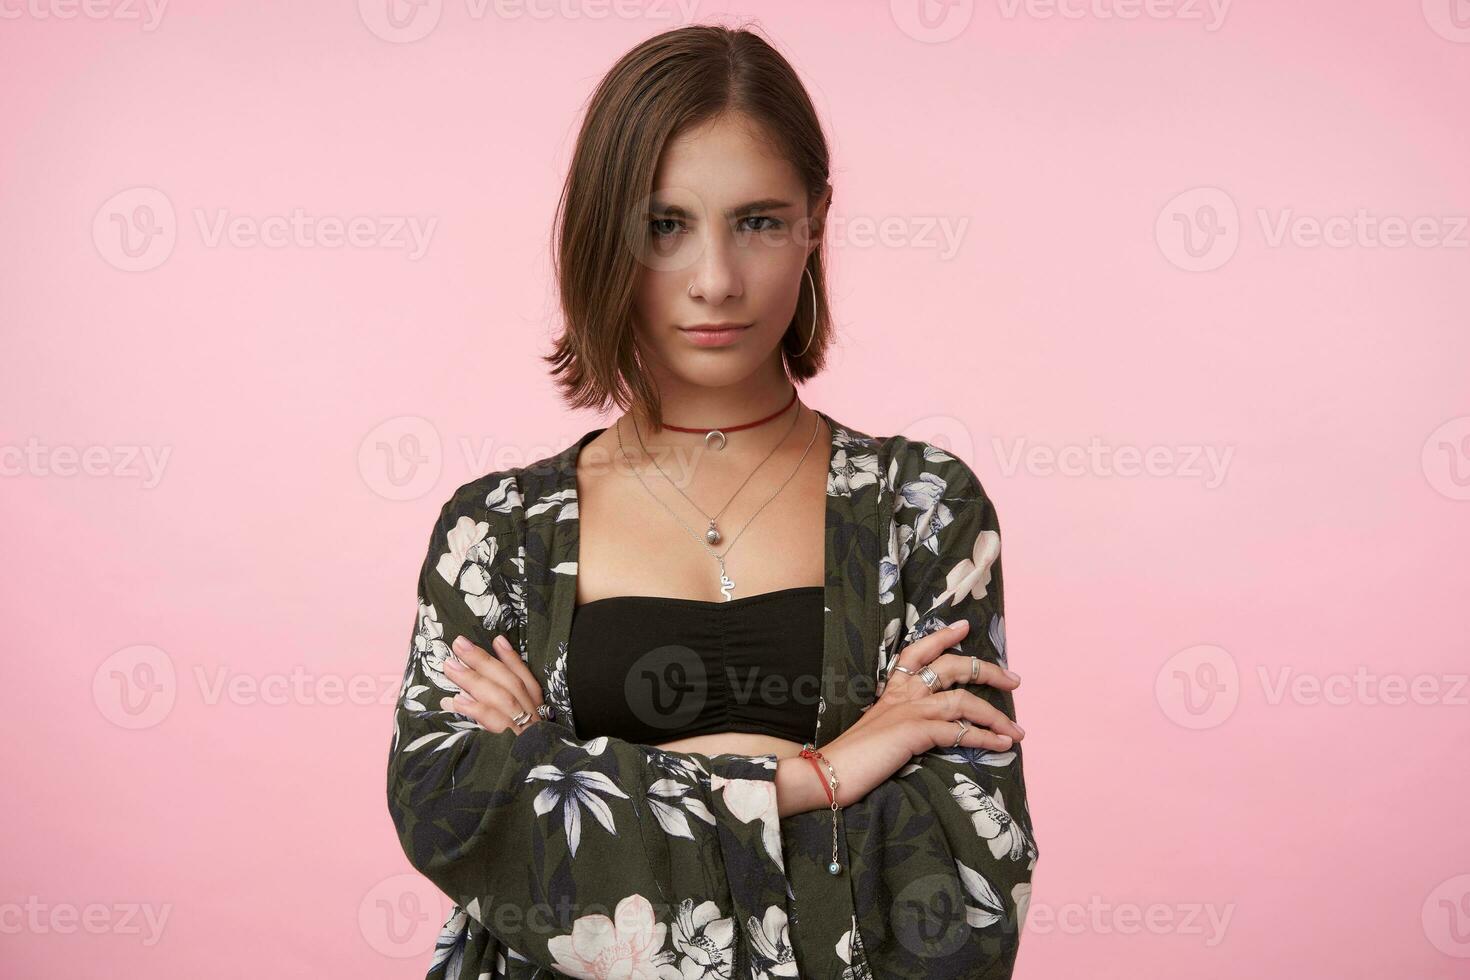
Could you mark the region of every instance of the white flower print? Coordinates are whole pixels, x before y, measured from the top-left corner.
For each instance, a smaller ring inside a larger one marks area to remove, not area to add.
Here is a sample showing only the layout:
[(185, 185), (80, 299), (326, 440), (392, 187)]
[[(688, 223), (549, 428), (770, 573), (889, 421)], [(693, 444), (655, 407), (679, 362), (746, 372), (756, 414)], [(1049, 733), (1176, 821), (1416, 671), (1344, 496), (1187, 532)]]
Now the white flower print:
[(558, 511), (555, 518), (557, 522), (575, 519), (579, 516), (578, 504), (575, 487), (570, 487), (547, 495), (539, 499), (524, 511), (526, 519), (554, 510)]
[[(465, 588), (459, 581), (461, 569), (471, 560), (471, 552), (488, 539), (489, 523), (483, 521), (477, 522), (466, 516), (459, 516), (455, 526), (446, 536), (447, 551), (441, 555), (435, 569), (447, 583)], [(492, 538), (488, 540), (488, 559), (494, 560), (496, 541)]]
[(680, 954), (679, 971), (683, 980), (731, 980), (734, 956), (735, 924), (733, 917), (720, 917), (720, 908), (712, 901), (705, 901), (696, 907), (692, 899), (685, 899), (680, 904), (673, 926), (673, 944)]
[[(458, 694), (462, 689), (443, 673), (445, 660), (452, 655), (450, 647), (443, 639), (443, 629), (434, 606), (419, 599), (418, 627), (413, 639), (414, 651), (418, 665), (425, 678), (441, 690)], [(427, 710), (420, 706), (417, 710)]]
[[(941, 530), (953, 522), (954, 516), (949, 506), (944, 501), (944, 493), (948, 485), (944, 479), (934, 474), (925, 472), (916, 480), (903, 484), (895, 496), (896, 513), (904, 507), (911, 507), (919, 509), (911, 528), (907, 524), (896, 532), (908, 546), (926, 548), (936, 556), (939, 552), (938, 534)], [(896, 523), (904, 523), (896, 516)]]
[(520, 593), (519, 579), (507, 582), (502, 578), (505, 600), (494, 587), (494, 577), (491, 572), (499, 551), (499, 542), (488, 535), (489, 524), (461, 516), (452, 530), (446, 535), (448, 549), (439, 559), (435, 569), (441, 577), (463, 593), (466, 605), (480, 618), (487, 628), (498, 629), (518, 621), (518, 610), (523, 608), (524, 600)]
[(561, 808), (569, 850), (574, 858), (580, 841), (582, 807), (586, 808), (608, 833), (617, 836), (613, 813), (599, 793), (624, 799), (629, 798), (612, 780), (602, 773), (594, 771), (581, 771), (565, 772), (552, 763), (535, 766), (527, 775), (526, 781), (541, 780), (552, 784), (538, 792), (534, 802), (534, 810), (538, 816), (543, 816), (554, 809)]
[(1018, 882), (1012, 889), (1012, 898), (1016, 911), (1016, 921), (1018, 930), (1024, 927), (1031, 897), (1032, 885), (1030, 881)]
[(522, 506), (522, 498), (514, 478), (508, 476), (502, 478), (498, 485), (488, 493), (484, 501), (490, 511), (503, 514), (510, 514), (514, 508)]
[(711, 825), (715, 822), (714, 816), (697, 796), (691, 795), (692, 787), (673, 778), (661, 778), (650, 784), (647, 802), (650, 810), (666, 834), (692, 840), (696, 839), (689, 825), (685, 809)]
[(836, 953), (846, 966), (841, 976), (841, 980), (872, 980), (872, 973), (866, 958), (862, 952), (861, 936), (855, 915), (852, 915), (850, 928), (839, 939), (835, 948)]
[[(1000, 752), (978, 747), (959, 746), (942, 749), (931, 749), (924, 755), (948, 762), (970, 765), (980, 771), (978, 767), (987, 767), (999, 769), (1011, 764), (1017, 756), (1013, 749)], [(911, 762), (906, 764), (896, 772), (896, 776), (906, 776), (923, 767), (919, 762)]]
[(615, 920), (603, 914), (591, 914), (575, 919), (571, 934), (552, 937), (547, 945), (554, 960), (552, 967), (569, 976), (589, 980), (682, 980), (681, 972), (673, 963), (675, 953), (662, 950), (668, 930), (667, 923), (658, 923), (650, 902), (638, 893), (621, 899), (614, 912)]
[(986, 596), (991, 579), (991, 568), (1000, 554), (1001, 543), (999, 534), (991, 530), (982, 530), (977, 535), (972, 547), (971, 558), (961, 560), (946, 574), (946, 589), (939, 594), (931, 608), (937, 608), (947, 601), (959, 601), (967, 597), (978, 599)]
[(765, 962), (753, 969), (753, 976), (762, 980), (768, 980), (772, 977), (799, 977), (793, 949), (790, 943), (787, 915), (780, 906), (773, 905), (768, 907), (762, 920), (758, 921), (753, 915), (747, 920), (747, 929), (751, 936), (752, 945)]
[(1011, 860), (1019, 860), (1027, 846), (1023, 828), (1006, 812), (1000, 790), (988, 795), (976, 782), (961, 774), (954, 774), (956, 785), (951, 788), (951, 794), (963, 809), (971, 815), (972, 822), (978, 835), (986, 840), (994, 857), (1008, 856)]
[(430, 965), (430, 972), (443, 964), (445, 976), (458, 976), (461, 970), (468, 933), (469, 916), (465, 910), (456, 905), (452, 909), (436, 940), (435, 947)]
[(568, 643), (564, 640), (559, 640), (557, 647), (557, 655), (548, 667), (543, 685), (544, 702), (549, 706), (552, 720), (560, 720), (563, 725), (575, 732), (575, 724), (571, 710), (566, 676), (568, 653)]
[(729, 779), (715, 774), (711, 779), (711, 789), (723, 790), (725, 804), (734, 816), (746, 823), (758, 818), (763, 822), (762, 840), (764, 848), (776, 867), (784, 873), (785, 868), (780, 831), (779, 813), (774, 781), (755, 779)]
[(1005, 912), (1003, 901), (992, 885), (983, 875), (956, 860), (958, 875), (968, 897), (965, 904), (966, 920), (969, 925), (976, 928), (984, 928), (995, 924), (1004, 918)]
[(1008, 668), (1005, 639), (1004, 614), (997, 614), (992, 617), (988, 631), (990, 641), (998, 656), (998, 662), (1002, 668)]
[(840, 448), (833, 456), (828, 478), (828, 493), (849, 496), (855, 491), (869, 485), (877, 484), (880, 476), (877, 454), (850, 451), (846, 448)]

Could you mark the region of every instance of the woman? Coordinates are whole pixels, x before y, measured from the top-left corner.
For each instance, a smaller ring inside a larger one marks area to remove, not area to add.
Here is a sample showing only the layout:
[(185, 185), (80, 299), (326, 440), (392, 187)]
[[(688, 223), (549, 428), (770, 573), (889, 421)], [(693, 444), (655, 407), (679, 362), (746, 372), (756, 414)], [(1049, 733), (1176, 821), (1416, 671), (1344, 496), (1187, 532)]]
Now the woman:
[(428, 970), (430, 978), (629, 977), (969, 978), (1011, 976), (1036, 857), (1011, 694), (1020, 679), (1006, 668), (998, 521), (977, 478), (964, 463), (926, 442), (866, 435), (802, 404), (793, 384), (817, 374), (831, 336), (820, 245), (831, 194), (826, 146), (811, 103), (788, 63), (753, 33), (697, 25), (665, 33), (630, 51), (603, 81), (588, 108), (559, 213), (557, 268), (567, 328), (549, 360), (571, 406), (626, 409), (555, 456), (469, 481), (442, 506), (420, 574), (417, 622), (397, 711), (389, 767), (389, 807), (409, 860), (457, 903)]

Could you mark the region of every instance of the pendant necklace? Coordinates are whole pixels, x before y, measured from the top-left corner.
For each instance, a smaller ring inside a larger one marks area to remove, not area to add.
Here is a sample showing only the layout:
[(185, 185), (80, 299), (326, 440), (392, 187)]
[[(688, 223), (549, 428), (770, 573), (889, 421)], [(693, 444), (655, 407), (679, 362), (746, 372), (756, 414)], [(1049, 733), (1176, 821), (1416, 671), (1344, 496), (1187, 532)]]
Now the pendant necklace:
[[(633, 419), (633, 425), (642, 451), (648, 456), (659, 473), (697, 510), (709, 521), (704, 536), (708, 544), (718, 544), (723, 538), (717, 526), (717, 519), (730, 504), (759, 469), (766, 463), (794, 429), (801, 409), (798, 408), (785, 435), (736, 489), (723, 507), (713, 517), (707, 514), (662, 470), (653, 454), (649, 453), (643, 442), (636, 418)], [(678, 431), (707, 431), (706, 446), (710, 445), (709, 434), (718, 434), (720, 441), (719, 449), (723, 449), (725, 442), (724, 432), (755, 426), (770, 420), (785, 411), (796, 399), (796, 391), (793, 387), (793, 397), (782, 410), (761, 420), (725, 430), (714, 429), (708, 430), (663, 426)]]
[(716, 553), (703, 538), (694, 531), (663, 501), (652, 491), (632, 463), (622, 442), (620, 421), (617, 427), (620, 451), (644, 489), (720, 564), (720, 591), (725, 601), (730, 601), (736, 584), (728, 575), (725, 563), (725, 558), (760, 512), (781, 493), (799, 471), (811, 449), (821, 424), (820, 416), (814, 413), (814, 424), (812, 433), (804, 450), (794, 469), (777, 489), (756, 511), (740, 530), (723, 553)]

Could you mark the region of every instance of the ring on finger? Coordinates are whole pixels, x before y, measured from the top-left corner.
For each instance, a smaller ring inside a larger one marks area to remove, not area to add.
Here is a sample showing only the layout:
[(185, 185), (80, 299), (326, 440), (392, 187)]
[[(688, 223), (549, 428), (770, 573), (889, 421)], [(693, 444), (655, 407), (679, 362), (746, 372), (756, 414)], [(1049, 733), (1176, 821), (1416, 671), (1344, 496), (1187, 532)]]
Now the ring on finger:
[(938, 675), (927, 665), (923, 667), (920, 671), (915, 671), (901, 665), (895, 665), (894, 669), (914, 676), (918, 676), (922, 680), (932, 693), (936, 691), (938, 687), (939, 679)]
[(954, 719), (959, 726), (959, 731), (951, 747), (958, 747), (960, 744), (969, 726), (969, 722), (964, 719)]
[(517, 728), (522, 727), (530, 721), (531, 715), (527, 711), (523, 711), (513, 718), (512, 717), (512, 722)]
[(971, 655), (970, 657), (971, 663), (970, 682), (975, 683), (978, 678), (980, 661), (978, 657)]
[(536, 713), (543, 720), (550, 720), (552, 717), (552, 710), (550, 705), (544, 703), (537, 706)]

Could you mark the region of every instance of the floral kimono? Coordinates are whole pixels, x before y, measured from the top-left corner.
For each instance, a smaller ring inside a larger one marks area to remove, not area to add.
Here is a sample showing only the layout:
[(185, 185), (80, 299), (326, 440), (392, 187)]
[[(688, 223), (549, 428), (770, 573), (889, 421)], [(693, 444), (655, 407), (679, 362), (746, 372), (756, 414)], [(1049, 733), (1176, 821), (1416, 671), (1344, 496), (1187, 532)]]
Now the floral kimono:
[[(418, 581), (416, 622), (396, 710), (387, 775), (388, 807), (408, 861), (455, 902), (427, 970), (428, 980), (523, 980), (561, 976), (660, 980), (799, 977), (825, 980), (1002, 978), (1011, 976), (1038, 852), (1024, 790), (1021, 749), (931, 748), (838, 814), (839, 873), (832, 875), (832, 810), (824, 808), (780, 818), (775, 790), (776, 756), (673, 752), (605, 736), (578, 739), (564, 675), (579, 560), (576, 455), (602, 428), (552, 457), (475, 479), (457, 489), (438, 515)], [(816, 745), (822, 747), (853, 725), (880, 693), (900, 650), (918, 638), (963, 618), (971, 624), (956, 651), (1006, 666), (999, 528), (994, 507), (968, 465), (925, 441), (864, 435), (822, 414), (832, 429), (825, 527), (824, 642)], [(438, 708), (440, 698), (460, 690), (442, 671), (453, 640), (462, 634), (485, 650), (503, 632), (538, 679), (555, 716), (516, 732), (488, 733), (466, 716)], [(1015, 718), (1011, 693), (985, 685), (966, 687)]]

